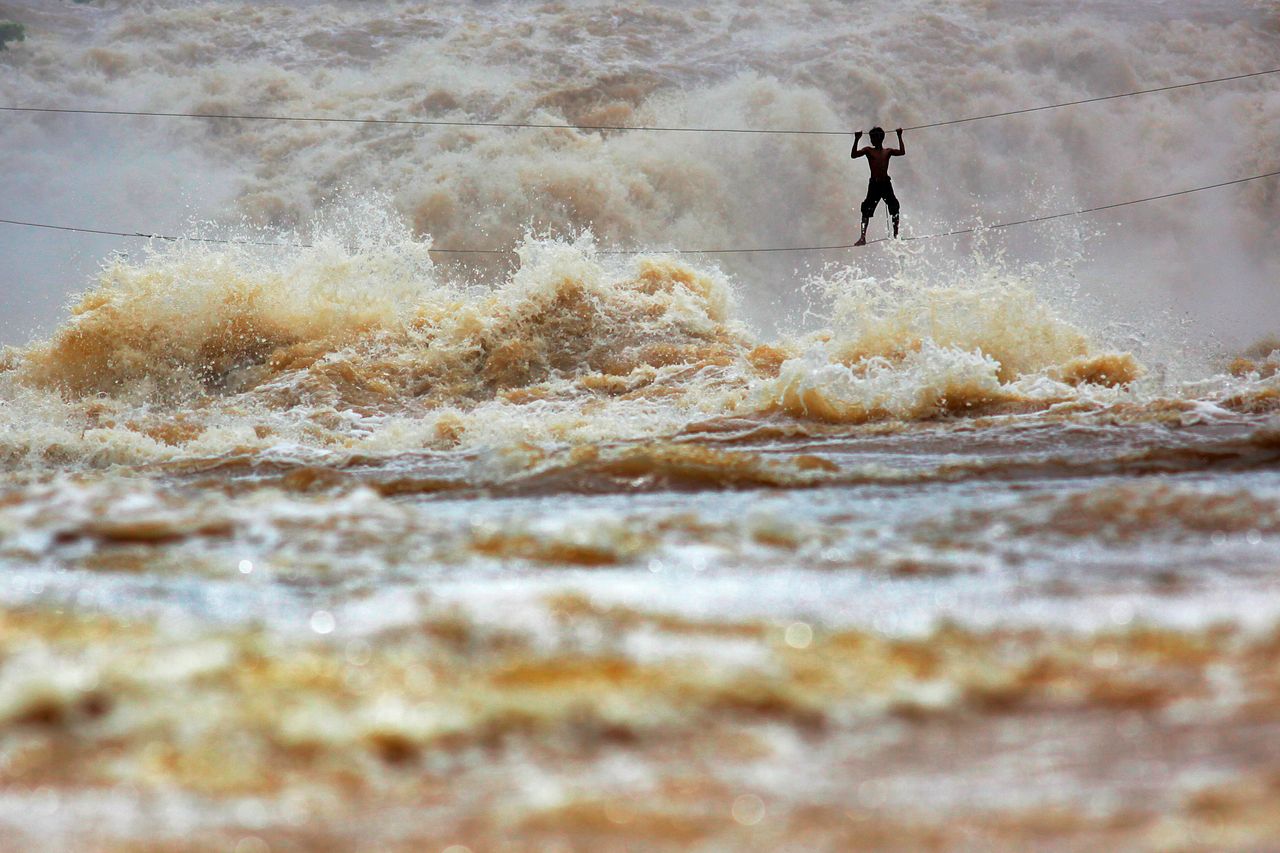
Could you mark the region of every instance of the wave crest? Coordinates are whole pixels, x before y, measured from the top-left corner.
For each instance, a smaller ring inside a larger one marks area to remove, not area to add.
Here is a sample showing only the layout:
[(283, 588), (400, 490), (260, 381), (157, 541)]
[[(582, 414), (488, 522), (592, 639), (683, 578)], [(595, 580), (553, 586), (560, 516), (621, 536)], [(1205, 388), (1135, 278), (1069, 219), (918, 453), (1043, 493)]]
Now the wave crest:
[(1132, 354), (1097, 350), (1087, 334), (1037, 298), (1033, 281), (997, 273), (939, 283), (938, 276), (901, 277), (878, 287), (845, 270), (827, 288), (834, 307), (829, 327), (796, 339), (762, 340), (737, 320), (733, 282), (717, 269), (658, 254), (623, 260), (598, 253), (589, 234), (574, 241), (525, 239), (516, 272), (487, 287), (448, 279), (431, 263), (429, 246), (400, 223), (360, 233), (353, 249), (331, 235), (319, 235), (312, 247), (295, 250), (179, 245), (110, 264), (50, 341), (7, 353), (5, 370), (13, 401), (52, 391), (61, 400), (22, 405), (26, 424), (7, 456), (39, 448), (38, 425), (56, 413), (60, 459), (93, 437), (93, 458), (117, 458), (103, 446), (127, 448), (127, 456), (180, 453), (261, 452), (283, 445), (358, 453), (392, 453), (425, 447), (496, 446), (659, 437), (720, 420), (770, 418), (839, 424), (1034, 410), (1133, 381), (1142, 371)]

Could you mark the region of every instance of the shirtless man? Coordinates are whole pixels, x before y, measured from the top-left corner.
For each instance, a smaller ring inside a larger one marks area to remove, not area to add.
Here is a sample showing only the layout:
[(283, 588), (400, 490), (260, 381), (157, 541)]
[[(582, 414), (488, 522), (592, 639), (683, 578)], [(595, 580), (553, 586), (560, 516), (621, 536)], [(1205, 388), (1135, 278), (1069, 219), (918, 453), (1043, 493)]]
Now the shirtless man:
[(873, 147), (858, 148), (858, 143), (863, 131), (856, 132), (851, 159), (865, 156), (868, 160), (870, 175), (867, 195), (861, 206), (861, 235), (855, 246), (865, 245), (867, 226), (880, 200), (884, 200), (892, 220), (894, 237), (898, 237), (899, 223), (899, 203), (894, 193), (888, 171), (890, 157), (905, 156), (905, 150), (901, 129), (897, 129), (897, 148), (887, 149), (882, 147), (885, 131), (878, 126), (867, 132)]

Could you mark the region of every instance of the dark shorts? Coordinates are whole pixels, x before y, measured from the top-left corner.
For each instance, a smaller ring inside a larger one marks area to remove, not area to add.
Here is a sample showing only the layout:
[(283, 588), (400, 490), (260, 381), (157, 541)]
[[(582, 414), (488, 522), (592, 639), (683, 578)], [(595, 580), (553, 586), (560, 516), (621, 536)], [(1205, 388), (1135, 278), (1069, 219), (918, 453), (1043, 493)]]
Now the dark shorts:
[(890, 215), (896, 217), (899, 213), (900, 206), (892, 187), (891, 179), (886, 178), (882, 179), (873, 179), (869, 182), (867, 195), (861, 206), (862, 218), (867, 219), (871, 218), (880, 200), (884, 200)]

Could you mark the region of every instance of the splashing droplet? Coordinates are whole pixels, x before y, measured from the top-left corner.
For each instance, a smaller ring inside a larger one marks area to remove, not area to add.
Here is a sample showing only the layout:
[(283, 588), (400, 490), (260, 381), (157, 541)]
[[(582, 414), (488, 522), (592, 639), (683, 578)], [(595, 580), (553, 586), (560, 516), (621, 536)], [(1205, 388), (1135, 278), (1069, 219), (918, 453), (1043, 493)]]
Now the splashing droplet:
[(813, 637), (813, 632), (811, 626), (804, 622), (794, 622), (786, 628), (784, 636), (786, 644), (797, 649), (803, 649), (807, 648), (811, 645)]
[(765, 817), (765, 806), (761, 798), (753, 794), (745, 794), (739, 796), (735, 799), (731, 810), (733, 818), (739, 823), (745, 826), (751, 826), (760, 822)]
[(310, 627), (317, 633), (322, 635), (331, 633), (334, 629), (336, 625), (335, 619), (331, 613), (327, 611), (321, 610), (313, 613), (310, 619)]

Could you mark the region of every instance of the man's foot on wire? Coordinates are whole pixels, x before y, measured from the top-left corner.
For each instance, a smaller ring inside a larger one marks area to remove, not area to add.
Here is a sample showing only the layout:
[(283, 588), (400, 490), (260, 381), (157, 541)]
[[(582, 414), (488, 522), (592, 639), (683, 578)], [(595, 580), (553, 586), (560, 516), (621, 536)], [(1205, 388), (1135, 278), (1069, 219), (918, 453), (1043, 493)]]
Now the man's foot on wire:
[(865, 236), (859, 239), (859, 240), (855, 242), (854, 246), (862, 246), (866, 245), (866, 240)]

